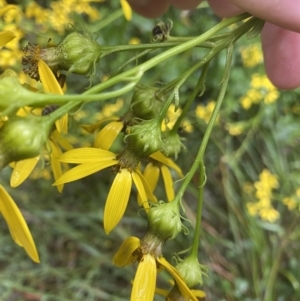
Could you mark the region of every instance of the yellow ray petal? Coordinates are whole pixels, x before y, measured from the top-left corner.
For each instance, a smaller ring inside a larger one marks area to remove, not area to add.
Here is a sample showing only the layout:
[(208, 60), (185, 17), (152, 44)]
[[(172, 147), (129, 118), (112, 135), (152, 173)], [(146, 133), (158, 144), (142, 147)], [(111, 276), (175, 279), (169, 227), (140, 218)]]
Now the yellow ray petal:
[[(158, 166), (154, 165), (151, 163), (149, 163), (146, 167), (144, 171), (143, 175), (149, 186), (151, 192), (153, 192), (157, 184), (160, 172), (160, 170)], [(138, 193), (138, 204), (142, 204), (142, 201), (140, 196)]]
[(134, 172), (132, 172), (132, 178), (137, 189), (139, 197), (140, 197), (140, 203), (138, 198), (138, 203), (139, 205), (144, 207), (144, 209), (148, 209), (150, 208), (149, 205), (145, 189), (142, 181), (138, 173)]
[(102, 124), (105, 122), (110, 121), (117, 120), (121, 119), (117, 116), (110, 116), (112, 117), (107, 117), (103, 119), (95, 124), (89, 125), (81, 125), (81, 127), (85, 130), (90, 133), (94, 133), (100, 126)]
[(19, 161), (15, 163), (13, 171), (11, 175), (10, 182), (11, 187), (15, 188), (25, 181), (34, 169), (40, 158), (40, 155), (36, 157)]
[(121, 169), (117, 174), (110, 189), (106, 202), (104, 212), (104, 227), (106, 234), (110, 233), (119, 222), (123, 216), (128, 203), (129, 198), (132, 184), (132, 177), (130, 172), (126, 169)]
[(124, 266), (132, 264), (134, 256), (132, 255), (135, 250), (140, 246), (140, 240), (136, 237), (127, 237), (123, 242), (116, 254), (114, 255), (113, 260), (113, 264), (119, 267), (124, 267)]
[(130, 6), (126, 0), (120, 0), (121, 5), (123, 12), (124, 15), (127, 21), (130, 21), (132, 18), (132, 10)]
[(26, 223), (20, 211), (17, 206), (13, 200), (2, 186), (0, 184), (0, 211), (4, 217), (13, 236), (13, 238), (16, 238), (16, 241), (23, 246), (25, 250), (32, 260), (38, 263), (39, 262), (39, 258), (33, 239)]
[(16, 37), (16, 36), (13, 32), (6, 30), (8, 31), (4, 31), (0, 32), (0, 47), (2, 47)]
[(160, 168), (152, 163), (149, 163), (146, 167), (144, 171), (143, 175), (149, 185), (149, 187), (151, 190), (153, 192), (155, 188), (156, 188), (160, 173)]
[(174, 193), (173, 182), (171, 174), (169, 168), (162, 164), (161, 169), (164, 182), (165, 189), (167, 197), (167, 199), (169, 202), (173, 200), (174, 198)]
[(113, 121), (105, 126), (98, 134), (95, 139), (94, 146), (95, 147), (107, 150), (110, 148), (116, 138), (123, 128), (123, 126), (124, 126), (122, 121)]
[(178, 272), (172, 265), (168, 263), (166, 259), (162, 257), (156, 259), (168, 272), (174, 279), (183, 297), (194, 301), (198, 301), (197, 299), (191, 291), (187, 286), (181, 277)]
[(155, 291), (156, 281), (156, 276), (157, 272), (155, 259), (149, 254), (145, 254), (139, 264), (134, 280), (133, 285), (131, 296), (131, 301), (153, 301)]
[(5, 5), (4, 7), (0, 9), (0, 17), (5, 14), (8, 10), (13, 9), (17, 9), (17, 6), (15, 5)]
[(52, 132), (51, 137), (54, 141), (60, 145), (63, 149), (68, 150), (72, 150), (73, 148), (73, 147), (68, 141), (68, 140), (63, 137), (59, 132), (55, 130), (55, 131)]
[(184, 177), (183, 176), (182, 172), (179, 166), (174, 163), (171, 159), (166, 157), (160, 152), (156, 152), (152, 154), (151, 153), (150, 157), (162, 163), (175, 170), (180, 177)]
[(64, 134), (68, 133), (68, 114), (66, 114), (60, 118), (57, 120), (56, 120), (55, 124), (56, 128), (59, 133), (66, 133)]
[(52, 71), (44, 61), (40, 60), (39, 60), (38, 64), (38, 68), (41, 81), (46, 92), (56, 94), (63, 95), (63, 92), (59, 84)]
[(78, 148), (80, 149), (75, 149), (68, 151), (61, 155), (58, 159), (60, 162), (73, 163), (89, 163), (110, 160), (116, 157), (117, 156), (113, 153), (109, 151), (95, 148)]
[(107, 167), (115, 165), (118, 161), (110, 159), (109, 160), (101, 162), (97, 162), (85, 163), (75, 167), (71, 169), (62, 175), (53, 185), (54, 186), (62, 184), (71, 182), (82, 178), (97, 172)]
[(147, 197), (147, 199), (152, 201), (153, 202), (157, 202), (157, 199), (152, 192), (147, 181), (141, 173), (139, 169), (135, 170), (136, 174), (137, 172), (139, 176), (142, 181)]
[(191, 290), (194, 296), (195, 295), (197, 297), (201, 298), (205, 298), (206, 297), (206, 293), (204, 291), (200, 290)]
[(165, 297), (167, 297), (169, 293), (169, 291), (164, 289), (156, 288), (155, 290), (155, 294), (157, 294), (161, 295)]
[[(56, 143), (51, 140), (50, 141), (51, 149), (50, 158), (51, 168), (53, 172), (54, 178), (55, 180), (59, 179), (62, 175), (62, 171), (61, 164), (57, 159), (62, 153), (60, 149), (57, 145)], [(61, 185), (57, 185), (57, 188), (59, 192), (62, 192), (63, 188), (64, 185), (62, 183)]]

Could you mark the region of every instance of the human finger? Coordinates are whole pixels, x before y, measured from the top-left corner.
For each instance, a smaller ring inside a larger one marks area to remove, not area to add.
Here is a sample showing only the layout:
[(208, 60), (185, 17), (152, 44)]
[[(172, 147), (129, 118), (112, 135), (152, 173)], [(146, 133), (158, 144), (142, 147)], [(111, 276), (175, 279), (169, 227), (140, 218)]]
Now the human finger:
[(289, 30), (299, 32), (300, 34), (300, 1), (298, 0), (246, 0), (229, 0), (234, 4), (243, 10), (259, 18), (267, 21)]
[(170, 4), (171, 4), (175, 7), (182, 10), (187, 10), (195, 8), (199, 5), (202, 0), (170, 0)]
[(145, 17), (151, 18), (155, 18), (167, 12), (167, 11), (169, 7), (169, 1), (167, 0), (152, 1), (150, 0), (128, 0), (128, 2), (134, 11), (141, 15)]
[(244, 11), (240, 8), (233, 4), (232, 4), (230, 0), (208, 0), (210, 6), (216, 15), (220, 17), (229, 17), (243, 13)]
[(299, 57), (300, 49), (300, 34), (295, 32), (290, 31), (269, 23), (266, 23), (262, 31), (261, 38), (262, 36), (262, 44), (266, 73), (273, 84), (279, 88), (284, 89), (294, 89), (300, 86), (300, 55)]

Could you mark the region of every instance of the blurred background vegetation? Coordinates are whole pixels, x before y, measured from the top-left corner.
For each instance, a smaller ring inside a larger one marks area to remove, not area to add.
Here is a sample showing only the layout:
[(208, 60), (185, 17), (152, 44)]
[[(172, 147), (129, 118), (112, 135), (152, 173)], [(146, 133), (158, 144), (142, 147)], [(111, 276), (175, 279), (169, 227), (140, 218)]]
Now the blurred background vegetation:
[[(265, 77), (259, 39), (247, 40), (244, 36), (236, 45), (231, 77), (223, 106), (206, 152), (205, 161), (208, 180), (205, 189), (203, 231), (199, 253), (200, 262), (209, 268), (209, 277), (204, 279), (203, 289), (207, 295), (207, 300), (240, 300), (244, 301), (265, 300), (300, 300), (300, 263), (299, 259), (300, 237), (299, 217), (300, 199), (300, 158), (299, 145), (300, 90), (278, 91)], [(111, 260), (124, 238), (132, 235), (142, 237), (146, 230), (146, 221), (139, 215), (134, 192), (125, 215), (118, 227), (108, 237), (103, 230), (103, 206), (114, 175), (108, 170), (66, 185), (61, 195), (51, 184), (53, 180), (48, 163), (40, 164), (29, 179), (16, 189), (9, 188), (10, 166), (1, 173), (1, 181), (23, 212), (37, 245), (41, 260), (39, 265), (33, 263), (12, 240), (4, 220), (0, 218), (0, 301), (128, 300), (135, 271), (134, 265), (121, 269), (114, 267)], [(93, 33), (98, 43), (105, 45), (116, 45), (132, 43), (148, 43), (151, 30), (159, 20), (149, 20), (135, 14), (129, 22), (125, 19), (119, 1), (29, 0), (12, 2), (19, 5), (19, 10), (8, 12), (0, 22), (0, 28), (12, 30), (19, 36), (0, 51), (0, 72), (10, 68), (17, 72), (22, 82), (32, 83), (22, 72), (21, 60), (22, 49), (28, 42), (46, 45), (51, 38), (51, 43), (57, 44), (72, 29), (72, 23), (77, 30)], [(177, 163), (186, 173), (192, 163), (200, 143), (217, 96), (223, 71), (225, 55), (221, 53), (213, 61), (208, 71), (205, 94), (196, 99), (182, 127), (181, 134), (187, 149), (178, 156)], [(81, 123), (93, 123), (106, 116), (120, 114), (128, 109), (131, 93), (121, 99), (86, 105), (73, 118), (69, 139), (75, 145), (91, 145), (93, 137), (87, 135), (77, 125)], [(174, 24), (171, 34), (175, 36), (192, 36), (201, 34), (216, 24), (220, 20), (212, 14), (209, 8), (204, 5), (199, 9), (191, 11), (179, 11), (171, 8), (160, 20), (172, 20)], [(142, 81), (146, 84), (167, 83), (178, 76), (203, 56), (203, 50), (193, 49), (169, 60), (145, 74)], [(137, 54), (132, 52), (111, 54), (100, 61), (92, 83), (104, 80), (115, 72), (119, 66)], [(185, 196), (187, 217), (194, 223), (197, 200), (198, 175), (196, 175)], [(182, 234), (177, 239), (166, 244), (164, 251), (168, 260), (172, 261), (171, 254), (181, 251), (190, 245), (191, 237)], [(67, 75), (67, 93), (80, 93), (88, 87), (91, 79), (74, 75)], [(180, 105), (184, 105), (200, 74), (194, 74), (180, 90)], [(167, 287), (169, 278), (164, 274), (158, 281), (158, 287)], [(161, 50), (156, 50), (138, 61), (149, 58)], [(0, 7), (5, 5), (6, 1), (0, 0)]]

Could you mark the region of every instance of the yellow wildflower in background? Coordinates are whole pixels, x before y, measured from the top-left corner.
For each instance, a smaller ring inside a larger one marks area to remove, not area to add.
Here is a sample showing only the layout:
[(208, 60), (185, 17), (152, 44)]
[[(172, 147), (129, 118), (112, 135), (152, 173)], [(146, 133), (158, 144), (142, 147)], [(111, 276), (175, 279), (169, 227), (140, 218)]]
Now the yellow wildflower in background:
[(242, 97), (241, 96), (240, 102), (242, 106), (245, 110), (248, 110), (253, 104), (257, 104), (264, 100), (265, 105), (266, 104), (271, 104), (273, 103), (279, 98), (280, 94), (276, 87), (271, 83), (265, 74), (258, 74), (256, 73), (252, 75), (252, 76), (250, 84), (250, 87), (246, 93), (247, 94)]
[(258, 202), (247, 202), (247, 208), (250, 215), (258, 215), (264, 220), (271, 222), (275, 222), (279, 217), (279, 213), (272, 205), (272, 190), (278, 188), (279, 186), (278, 180), (276, 175), (273, 174), (265, 168), (259, 176), (259, 181), (254, 183), (255, 192), (255, 196), (258, 200)]
[[(212, 100), (210, 100), (205, 107), (205, 105), (198, 105), (196, 108), (196, 115), (199, 119), (203, 120), (207, 125), (209, 121), (216, 104), (216, 102)], [(217, 120), (218, 122), (219, 117), (218, 115)]]
[(127, 0), (120, 0), (121, 8), (122, 6), (123, 13), (127, 21), (130, 21), (132, 18), (132, 10), (129, 4), (128, 4)]
[(244, 132), (244, 128), (243, 124), (239, 123), (227, 123), (225, 127), (227, 131), (228, 131), (231, 136), (237, 136), (243, 133)]
[[(179, 116), (181, 115), (182, 111), (179, 107), (175, 112), (175, 106), (176, 105), (172, 104), (171, 105), (169, 108), (167, 113), (165, 122), (162, 123), (162, 130), (165, 131), (168, 129), (172, 129)], [(185, 121), (184, 119), (181, 126), (184, 130), (184, 131), (189, 133), (193, 132), (193, 127), (189, 120), (185, 119)]]
[(284, 198), (283, 200), (283, 204), (285, 204), (288, 208), (290, 210), (294, 210), (292, 209), (298, 208), (300, 211), (300, 188), (298, 188), (293, 196)]
[(248, 46), (242, 47), (240, 49), (243, 65), (247, 68), (252, 68), (262, 63), (263, 59), (263, 57), (261, 49), (260, 44), (256, 43), (258, 44), (253, 44)]

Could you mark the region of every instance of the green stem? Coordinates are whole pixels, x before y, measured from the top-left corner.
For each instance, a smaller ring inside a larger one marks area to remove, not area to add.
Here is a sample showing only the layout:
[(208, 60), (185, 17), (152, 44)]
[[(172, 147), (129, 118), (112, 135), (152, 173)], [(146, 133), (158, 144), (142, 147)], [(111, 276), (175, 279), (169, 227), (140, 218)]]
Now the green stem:
[(146, 71), (154, 67), (165, 60), (196, 46), (197, 46), (206, 41), (225, 27), (249, 17), (249, 14), (243, 14), (238, 16), (237, 16), (224, 20), (203, 34), (196, 38), (181, 44), (170, 49), (158, 55), (144, 63), (120, 74), (115, 77), (108, 80), (104, 83), (101, 83), (93, 87), (84, 93), (85, 95), (98, 93), (104, 89), (112, 86), (128, 78), (137, 74), (142, 75)]
[(199, 246), (201, 235), (202, 212), (203, 206), (203, 202), (204, 188), (206, 180), (205, 168), (203, 160), (200, 162), (199, 171), (200, 175), (199, 180), (198, 202), (198, 204), (196, 216), (196, 221), (195, 230), (194, 234), (192, 247), (191, 252), (191, 256), (197, 258), (197, 257)]
[(204, 82), (209, 65), (210, 61), (208, 61), (204, 66), (198, 81), (195, 88), (194, 89), (192, 95), (191, 93), (183, 109), (181, 114), (177, 120), (176, 121), (171, 131), (173, 132), (177, 132), (181, 125), (183, 119), (186, 115), (191, 105), (198, 94), (201, 90), (201, 94), (203, 93), (205, 89), (205, 85)]
[[(204, 153), (210, 137), (215, 121), (216, 120), (222, 104), (226, 90), (229, 78), (230, 72), (230, 64), (231, 66), (233, 48), (230, 44), (227, 50), (227, 58), (225, 67), (224, 76), (222, 80), (222, 84), (220, 92), (214, 110), (210, 119), (201, 144), (198, 153), (194, 162), (190, 170), (186, 175), (180, 188), (174, 199), (175, 202), (180, 202), (191, 180), (199, 166), (203, 161)], [(194, 236), (194, 242), (199, 238)]]

